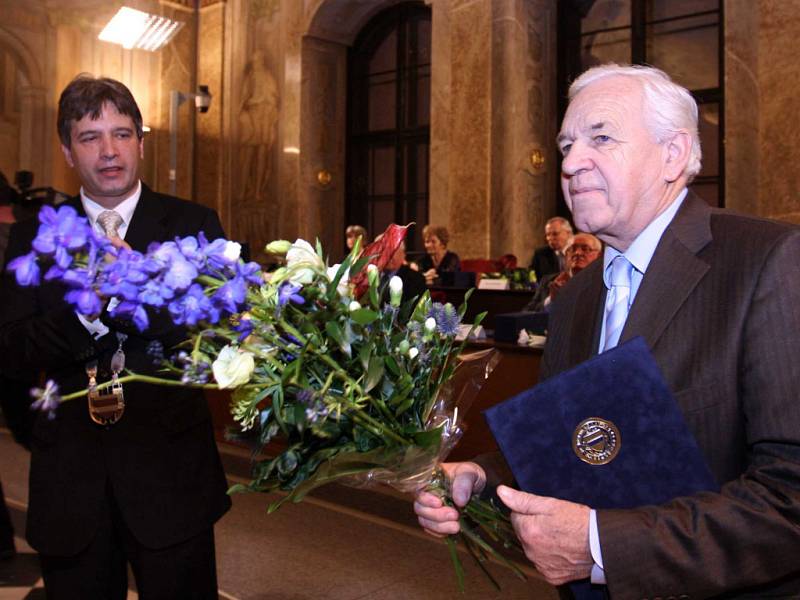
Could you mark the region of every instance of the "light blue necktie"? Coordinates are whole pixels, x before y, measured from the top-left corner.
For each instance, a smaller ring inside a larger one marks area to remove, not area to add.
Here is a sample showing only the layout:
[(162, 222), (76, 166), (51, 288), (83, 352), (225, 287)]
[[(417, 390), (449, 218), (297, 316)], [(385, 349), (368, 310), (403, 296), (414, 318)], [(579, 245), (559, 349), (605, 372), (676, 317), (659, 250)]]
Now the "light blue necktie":
[(605, 339), (603, 351), (616, 347), (628, 315), (631, 291), (631, 275), (633, 266), (626, 257), (620, 255), (615, 257), (611, 264), (610, 282), (611, 286), (608, 300), (606, 304), (605, 319)]

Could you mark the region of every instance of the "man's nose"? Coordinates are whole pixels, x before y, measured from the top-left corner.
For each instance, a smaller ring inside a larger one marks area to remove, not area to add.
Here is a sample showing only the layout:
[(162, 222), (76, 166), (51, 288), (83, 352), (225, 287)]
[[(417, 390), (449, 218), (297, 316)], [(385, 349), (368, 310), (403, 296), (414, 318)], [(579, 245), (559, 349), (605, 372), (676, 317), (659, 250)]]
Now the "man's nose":
[(102, 138), (101, 149), (101, 154), (102, 158), (110, 159), (116, 157), (118, 153), (116, 146), (116, 144), (111, 136), (105, 136)]
[(562, 171), (566, 176), (571, 177), (583, 171), (591, 170), (593, 167), (593, 162), (590, 157), (586, 145), (576, 140), (571, 146), (569, 150), (562, 160)]

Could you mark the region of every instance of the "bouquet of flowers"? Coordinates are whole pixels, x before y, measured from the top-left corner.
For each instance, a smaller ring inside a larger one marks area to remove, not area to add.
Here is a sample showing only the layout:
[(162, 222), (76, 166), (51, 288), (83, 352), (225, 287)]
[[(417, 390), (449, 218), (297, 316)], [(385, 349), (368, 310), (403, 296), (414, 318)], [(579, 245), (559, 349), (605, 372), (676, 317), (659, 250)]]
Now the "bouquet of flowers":
[[(315, 487), (337, 480), (352, 484), (385, 483), (407, 492), (427, 487), (447, 498), (446, 482), (438, 466), (462, 434), (457, 411), (465, 412), (493, 365), (492, 356), (485, 353), (463, 356), (455, 335), (466, 308), (432, 302), (427, 293), (415, 303), (401, 305), (402, 281), (396, 277), (382, 283), (381, 271), (406, 235), (406, 227), (391, 225), (377, 241), (362, 250), (357, 245), (341, 264), (327, 266), (319, 243), (314, 247), (304, 240), (272, 242), (266, 250), (283, 258), (285, 264), (267, 277), (256, 263), (242, 262), (238, 243), (222, 239), (209, 241), (202, 235), (152, 244), (145, 254), (113, 246), (70, 207), (44, 207), (39, 216), (41, 224), (31, 252), (8, 264), (20, 285), (37, 285), (41, 279), (62, 281), (69, 289), (65, 298), (79, 313), (93, 318), (105, 308), (112, 316), (129, 318), (140, 331), (147, 328), (154, 311), (167, 311), (176, 325), (186, 326), (188, 338), (163, 365), (163, 377), (126, 373), (117, 383), (139, 380), (164, 385), (232, 388), (231, 412), (242, 430), (237, 435), (254, 445), (253, 479), (249, 484), (233, 486), (232, 491), (283, 491), (287, 494), (269, 507), (271, 512), (287, 501), (298, 502)], [(517, 543), (509, 520), (491, 504), (475, 498), (463, 512), (461, 539), (484, 571), (487, 554), (505, 560), (484, 538), (509, 546)], [(36, 406), (53, 414), (59, 403), (85, 394), (80, 392), (59, 397), (57, 386), (49, 381), (45, 389), (36, 391)], [(277, 436), (286, 442), (278, 456), (263, 458), (261, 450)], [(453, 535), (448, 541), (461, 587), (463, 577)]]

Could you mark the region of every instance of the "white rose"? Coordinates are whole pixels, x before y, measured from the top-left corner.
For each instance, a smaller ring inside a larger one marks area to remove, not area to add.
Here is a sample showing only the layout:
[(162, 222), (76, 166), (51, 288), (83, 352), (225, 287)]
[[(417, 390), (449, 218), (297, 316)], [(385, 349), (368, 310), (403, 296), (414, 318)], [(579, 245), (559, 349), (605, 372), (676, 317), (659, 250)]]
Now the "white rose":
[(221, 389), (234, 388), (247, 383), (252, 375), (255, 365), (253, 354), (240, 350), (227, 344), (220, 352), (217, 358), (212, 364), (212, 368), (215, 379)]
[(228, 262), (232, 263), (238, 260), (241, 254), (241, 245), (238, 243), (230, 240), (226, 242), (226, 244), (223, 253), (223, 255)]
[(298, 238), (292, 245), (286, 254), (287, 269), (290, 273), (289, 277), (290, 281), (303, 285), (311, 283), (315, 273), (324, 272), (325, 266), (322, 260), (316, 253), (313, 247), (306, 241)]
[[(341, 296), (346, 296), (349, 291), (349, 268), (344, 271), (344, 272), (337, 286), (337, 290)], [(333, 281), (340, 268), (341, 264), (335, 264), (327, 269), (327, 277), (329, 281)]]

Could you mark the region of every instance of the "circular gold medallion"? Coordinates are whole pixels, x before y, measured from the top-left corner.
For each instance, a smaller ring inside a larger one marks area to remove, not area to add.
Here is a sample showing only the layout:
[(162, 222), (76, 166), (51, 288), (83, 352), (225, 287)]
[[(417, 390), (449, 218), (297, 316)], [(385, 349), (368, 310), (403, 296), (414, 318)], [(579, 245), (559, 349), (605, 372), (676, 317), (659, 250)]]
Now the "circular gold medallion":
[(591, 465), (601, 465), (609, 463), (618, 455), (621, 445), (621, 437), (618, 428), (610, 421), (597, 417), (591, 417), (578, 424), (573, 435), (573, 450), (579, 459)]

